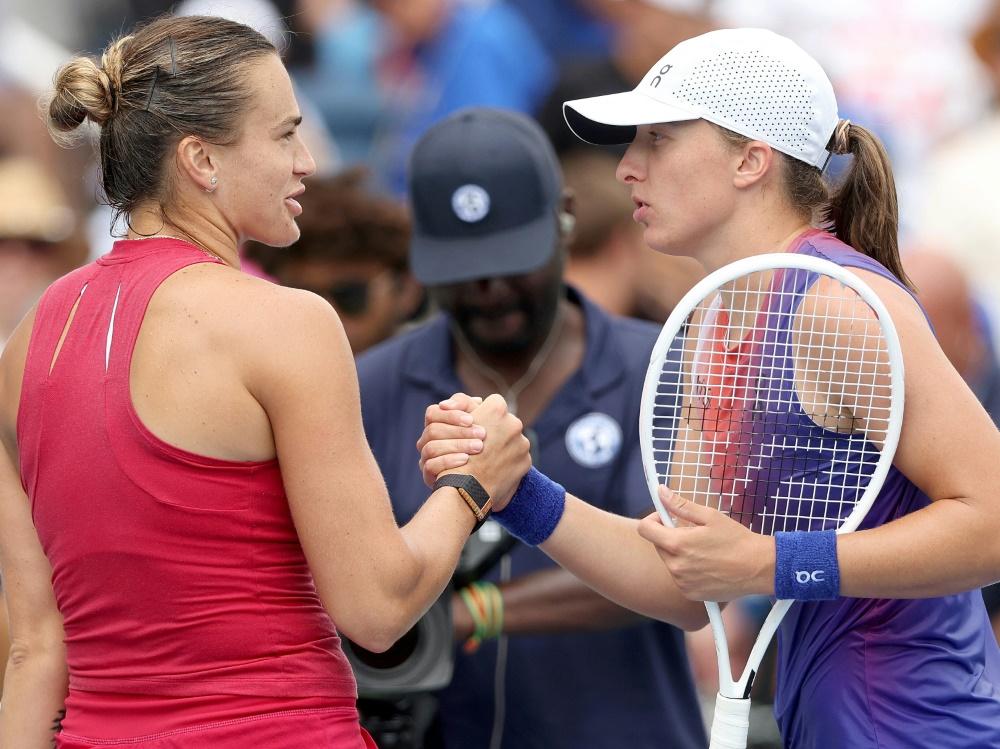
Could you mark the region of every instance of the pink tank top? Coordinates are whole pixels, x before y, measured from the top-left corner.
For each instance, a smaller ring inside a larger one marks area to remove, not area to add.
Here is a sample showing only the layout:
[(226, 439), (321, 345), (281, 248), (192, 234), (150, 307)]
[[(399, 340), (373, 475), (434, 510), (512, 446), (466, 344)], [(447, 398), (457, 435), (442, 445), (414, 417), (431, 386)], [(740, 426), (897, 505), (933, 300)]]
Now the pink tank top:
[[(214, 716), (213, 699), (222, 694), (252, 706), (303, 707), (353, 702), (357, 688), (334, 626), (320, 602), (292, 522), (277, 461), (233, 462), (194, 454), (161, 441), (142, 424), (130, 400), (129, 375), (132, 352), (148, 302), (162, 281), (185, 266), (213, 260), (193, 245), (169, 238), (118, 242), (111, 253), (55, 282), (40, 301), (26, 362), (18, 424), (21, 475), (38, 534), (53, 571), (53, 588), (64, 622), (71, 693), (86, 692), (85, 704), (114, 704), (115, 695), (176, 697), (172, 703), (198, 706), (189, 717), (172, 710), (172, 723)], [(70, 312), (80, 302), (52, 372), (49, 365)]]

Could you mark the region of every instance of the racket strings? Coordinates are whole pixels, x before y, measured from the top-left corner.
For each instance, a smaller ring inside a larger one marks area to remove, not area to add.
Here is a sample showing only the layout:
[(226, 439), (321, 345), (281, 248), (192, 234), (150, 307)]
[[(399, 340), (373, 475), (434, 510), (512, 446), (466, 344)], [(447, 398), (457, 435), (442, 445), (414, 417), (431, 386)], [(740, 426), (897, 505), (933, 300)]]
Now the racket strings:
[(689, 316), (665, 358), (658, 382), (652, 422), (654, 460), (659, 480), (693, 501), (720, 509), (753, 530), (764, 533), (837, 527), (860, 499), (871, 478), (890, 419), (892, 394), (887, 346), (876, 314), (854, 291), (831, 278), (798, 269), (749, 273), (702, 301)]

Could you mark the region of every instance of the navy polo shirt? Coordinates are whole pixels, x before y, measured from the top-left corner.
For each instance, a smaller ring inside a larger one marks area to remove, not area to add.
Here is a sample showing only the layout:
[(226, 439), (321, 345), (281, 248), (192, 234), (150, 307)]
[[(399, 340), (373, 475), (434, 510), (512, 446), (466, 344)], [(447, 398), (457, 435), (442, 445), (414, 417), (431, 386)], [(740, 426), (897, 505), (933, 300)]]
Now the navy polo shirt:
[[(506, 704), (502, 747), (506, 749), (651, 749), (703, 747), (707, 744), (681, 632), (668, 624), (647, 620), (611, 631), (509, 637), (504, 687)], [(584, 308), (586, 347), (582, 367), (564, 384), (532, 426), (539, 437), (537, 466), (571, 493), (613, 513), (637, 517), (653, 510), (641, 467), (637, 423), (642, 383), (658, 328), (646, 322), (612, 317), (570, 289), (569, 299)], [(446, 318), (440, 315), (423, 326), (365, 352), (357, 361), (365, 430), (386, 481), (399, 523), (407, 522), (427, 498), (414, 445), (422, 431), (425, 407), (463, 389), (454, 368), (454, 354)], [(470, 656), (458, 651), (453, 682), (441, 695), (441, 716), (447, 749), (487, 749), (493, 721), (497, 641), (490, 641)], [(512, 578), (556, 566), (540, 550), (519, 544), (511, 553)]]

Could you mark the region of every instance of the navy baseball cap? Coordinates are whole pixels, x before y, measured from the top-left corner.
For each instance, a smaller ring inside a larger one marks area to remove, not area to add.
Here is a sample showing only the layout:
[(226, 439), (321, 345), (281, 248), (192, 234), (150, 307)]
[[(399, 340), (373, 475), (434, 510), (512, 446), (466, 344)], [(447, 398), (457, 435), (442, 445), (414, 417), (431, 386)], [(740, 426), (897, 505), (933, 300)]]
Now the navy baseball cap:
[(433, 126), (416, 144), (411, 157), (408, 186), (413, 219), (413, 234), (410, 249), (411, 270), (424, 285), (435, 285), (532, 272), (546, 264), (555, 252), (558, 236), (558, 214), (562, 191), (562, 176), (556, 155), (544, 131), (529, 117), (513, 112), (489, 108), (472, 108), (459, 111)]

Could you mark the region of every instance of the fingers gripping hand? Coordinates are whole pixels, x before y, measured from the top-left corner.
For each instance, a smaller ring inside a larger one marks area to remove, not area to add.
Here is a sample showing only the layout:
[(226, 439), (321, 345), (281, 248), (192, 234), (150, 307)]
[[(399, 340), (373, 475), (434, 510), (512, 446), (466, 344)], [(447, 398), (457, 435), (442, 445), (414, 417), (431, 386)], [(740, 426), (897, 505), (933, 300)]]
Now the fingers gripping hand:
[(415, 446), (420, 454), (419, 465), (425, 484), (430, 488), (442, 471), (461, 467), (467, 463), (470, 455), (481, 451), (486, 433), (484, 428), (473, 423), (472, 410), (482, 402), (481, 398), (468, 396), (463, 393), (457, 393), (447, 400), (430, 406), (425, 410), (425, 429)]
[(660, 499), (676, 523), (676, 527), (666, 526), (656, 512), (641, 520), (639, 527), (640, 535), (654, 545), (681, 592), (691, 600), (725, 601), (753, 593), (766, 592), (760, 588), (768, 557), (767, 546), (773, 547), (773, 539), (754, 533), (722, 512), (694, 503), (664, 487), (660, 487)]
[(428, 412), (425, 416), (425, 426), (428, 422), (428, 418), (431, 414), (432, 409), (436, 409), (434, 413), (443, 412), (463, 412), (470, 413), (483, 403), (483, 398), (471, 396), (460, 392), (428, 408)]
[[(507, 410), (506, 402), (500, 395), (490, 395), (471, 413), (475, 423), (486, 430), (482, 451), (471, 455), (458, 472), (474, 474), (493, 499), (493, 507), (497, 510), (503, 509), (509, 501), (521, 479), (531, 466), (530, 444), (524, 435), (522, 422)], [(445, 473), (456, 472), (452, 469), (444, 469)]]

